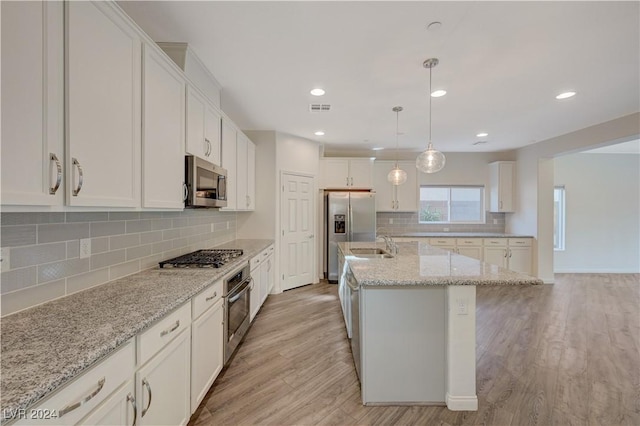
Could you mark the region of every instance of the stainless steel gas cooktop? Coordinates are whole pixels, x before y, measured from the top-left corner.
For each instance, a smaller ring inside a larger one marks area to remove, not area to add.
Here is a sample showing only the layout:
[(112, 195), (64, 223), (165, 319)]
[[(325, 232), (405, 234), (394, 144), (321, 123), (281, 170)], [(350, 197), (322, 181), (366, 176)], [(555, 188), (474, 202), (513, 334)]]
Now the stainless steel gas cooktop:
[(203, 249), (171, 259), (159, 262), (160, 269), (166, 266), (180, 268), (218, 268), (224, 265), (230, 261), (238, 257), (243, 255), (243, 250), (239, 249)]

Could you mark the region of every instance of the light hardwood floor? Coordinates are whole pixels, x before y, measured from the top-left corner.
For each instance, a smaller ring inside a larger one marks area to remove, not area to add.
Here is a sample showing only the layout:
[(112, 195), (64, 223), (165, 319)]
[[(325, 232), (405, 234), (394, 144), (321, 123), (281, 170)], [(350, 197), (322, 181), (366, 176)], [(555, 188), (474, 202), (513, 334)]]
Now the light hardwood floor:
[(286, 425), (327, 424), (504, 425), (640, 425), (640, 275), (561, 274), (556, 276), (556, 284), (525, 287), (478, 287), (477, 292), (477, 382), (479, 405), (478, 412), (453, 412), (443, 407), (365, 407), (360, 404), (359, 387), (342, 318), (335, 285), (319, 284), (288, 291), (280, 295), (270, 295), (230, 365), (218, 378), (191, 420), (190, 425), (257, 424)]

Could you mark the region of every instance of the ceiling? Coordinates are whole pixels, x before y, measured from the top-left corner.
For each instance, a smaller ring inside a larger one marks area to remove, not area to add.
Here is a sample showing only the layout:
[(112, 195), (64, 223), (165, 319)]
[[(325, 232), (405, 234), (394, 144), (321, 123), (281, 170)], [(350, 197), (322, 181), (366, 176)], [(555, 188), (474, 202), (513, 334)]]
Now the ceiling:
[[(640, 111), (640, 2), (433, 2), (429, 1), (205, 2), (144, 1), (118, 3), (155, 41), (187, 42), (223, 85), (222, 108), (243, 130), (276, 130), (324, 143), (331, 151), (395, 147), (396, 114), (391, 109), (397, 105), (405, 107), (399, 116), (400, 150), (417, 151), (426, 148), (429, 128), (429, 71), (421, 65), (426, 58), (437, 57), (441, 63), (433, 69), (433, 89), (447, 89), (446, 96), (432, 99), (432, 126), (434, 147), (445, 152), (486, 152), (513, 149)], [(309, 103), (331, 104), (331, 112), (309, 113)], [(569, 89), (578, 93), (572, 98), (557, 101), (554, 96)], [(314, 87), (322, 87), (327, 93), (319, 98), (308, 93)], [(438, 30), (426, 29), (433, 20), (443, 23)], [(478, 132), (490, 133), (486, 138), (475, 137)], [(324, 130), (325, 136), (314, 136), (316, 130)], [(479, 140), (487, 140), (486, 144), (472, 145)]]
[(632, 140), (634, 141), (625, 142), (616, 144), (594, 149), (583, 151), (583, 153), (606, 154), (640, 154), (640, 140)]

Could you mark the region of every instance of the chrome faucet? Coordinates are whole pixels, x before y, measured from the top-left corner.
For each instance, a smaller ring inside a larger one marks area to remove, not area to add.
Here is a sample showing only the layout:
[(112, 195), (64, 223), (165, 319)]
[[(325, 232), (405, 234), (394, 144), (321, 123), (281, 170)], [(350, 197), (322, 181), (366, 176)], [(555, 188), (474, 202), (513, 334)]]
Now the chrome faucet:
[(398, 253), (398, 249), (397, 245), (391, 236), (382, 235), (381, 238), (385, 241), (386, 249), (389, 252), (393, 255), (395, 255)]

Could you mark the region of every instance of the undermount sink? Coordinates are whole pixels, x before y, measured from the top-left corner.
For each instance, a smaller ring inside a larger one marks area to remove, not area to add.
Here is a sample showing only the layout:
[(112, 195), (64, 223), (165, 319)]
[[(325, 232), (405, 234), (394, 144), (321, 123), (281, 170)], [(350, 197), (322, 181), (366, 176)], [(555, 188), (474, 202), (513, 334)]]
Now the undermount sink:
[(393, 256), (389, 253), (379, 248), (350, 248), (350, 252), (357, 257), (366, 258), (392, 258)]

